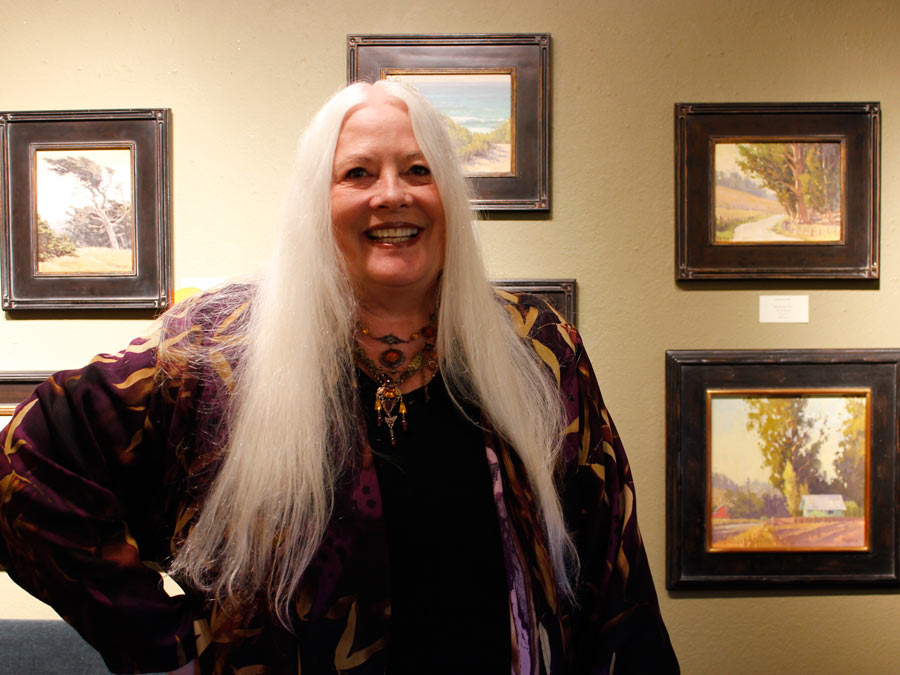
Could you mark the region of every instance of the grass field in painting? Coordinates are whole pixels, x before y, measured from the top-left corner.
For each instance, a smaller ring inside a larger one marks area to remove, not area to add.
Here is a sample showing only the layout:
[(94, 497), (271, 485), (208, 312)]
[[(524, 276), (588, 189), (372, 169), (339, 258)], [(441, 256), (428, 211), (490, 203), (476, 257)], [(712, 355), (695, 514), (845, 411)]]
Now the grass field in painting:
[(73, 275), (84, 274), (132, 274), (134, 270), (133, 252), (130, 248), (117, 250), (104, 247), (85, 247), (76, 249), (76, 255), (62, 256), (38, 263), (38, 274), (69, 274)]
[(842, 149), (839, 142), (811, 143), (790, 141), (748, 143), (716, 143), (714, 153), (715, 177), (714, 207), (715, 221), (715, 243), (753, 243), (786, 242), (801, 243), (836, 242), (842, 239)]
[(785, 221), (788, 220), (787, 214), (777, 201), (765, 198), (726, 186), (716, 185), (715, 191), (716, 242), (729, 241), (733, 238), (734, 228), (739, 225), (759, 220), (775, 215), (782, 215)]
[(836, 549), (859, 548), (865, 545), (865, 519), (854, 517), (831, 518), (821, 517), (784, 517), (761, 521), (756, 519), (713, 519), (712, 530), (712, 549), (728, 549), (757, 550)]

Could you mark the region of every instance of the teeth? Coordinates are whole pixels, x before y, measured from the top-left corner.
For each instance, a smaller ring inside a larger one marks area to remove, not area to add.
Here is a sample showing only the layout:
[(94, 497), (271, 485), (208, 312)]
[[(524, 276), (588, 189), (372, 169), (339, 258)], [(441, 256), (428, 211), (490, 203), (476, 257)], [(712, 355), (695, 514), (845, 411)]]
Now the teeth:
[(418, 228), (414, 227), (386, 227), (369, 231), (366, 235), (370, 238), (377, 241), (390, 242), (401, 241), (406, 240), (418, 234)]

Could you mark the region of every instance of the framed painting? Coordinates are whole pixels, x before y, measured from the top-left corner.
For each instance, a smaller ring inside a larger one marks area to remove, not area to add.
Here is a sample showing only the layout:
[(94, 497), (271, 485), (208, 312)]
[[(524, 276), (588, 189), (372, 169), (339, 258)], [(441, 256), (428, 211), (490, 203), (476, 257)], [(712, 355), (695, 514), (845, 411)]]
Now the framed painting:
[(473, 206), (479, 210), (528, 211), (549, 211), (549, 71), (550, 34), (418, 35), (348, 35), (347, 40), (347, 82), (392, 79), (414, 86), (442, 113), (473, 191)]
[[(59, 620), (59, 616), (50, 607), (28, 594), (11, 580), (0, 563), (0, 594), (4, 599), (4, 604), (0, 609), (0, 620), (27, 618), (32, 619)], [(49, 377), (52, 372), (25, 372), (13, 371), (11, 372), (0, 372), (0, 430), (7, 426), (11, 420), (17, 405), (26, 399), (37, 385)]]
[(569, 324), (576, 325), (576, 279), (545, 279), (541, 280), (507, 279), (505, 280), (492, 280), (491, 284), (497, 289), (514, 294), (525, 293), (539, 296), (546, 301), (563, 316)]
[(722, 104), (680, 103), (675, 105), (676, 149), (676, 276), (677, 280), (763, 278), (875, 279), (879, 278), (880, 141), (881, 109), (879, 103), (752, 103)]
[(44, 381), (51, 375), (50, 371), (39, 371), (23, 372), (13, 371), (11, 372), (0, 372), (0, 429), (6, 426), (11, 419), (16, 406), (28, 397), (37, 385)]
[(2, 308), (7, 311), (46, 309), (165, 309), (170, 302), (170, 111), (166, 109), (0, 113), (0, 218), (2, 222)]
[(900, 350), (784, 350), (776, 351), (668, 351), (666, 357), (667, 449), (667, 588), (729, 588), (896, 586), (898, 582), (897, 520), (898, 386), (900, 379)]

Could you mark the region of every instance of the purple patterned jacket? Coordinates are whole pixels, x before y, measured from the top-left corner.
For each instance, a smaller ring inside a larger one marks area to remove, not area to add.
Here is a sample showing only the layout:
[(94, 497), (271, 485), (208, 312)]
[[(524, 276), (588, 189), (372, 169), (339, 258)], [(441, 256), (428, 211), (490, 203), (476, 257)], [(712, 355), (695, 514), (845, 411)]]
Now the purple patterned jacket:
[[(162, 590), (158, 572), (185, 536), (221, 458), (222, 421), (240, 348), (237, 344), (230, 357), (213, 356), (202, 368), (179, 359), (180, 345), (234, 343), (232, 328), (251, 302), (249, 289), (246, 303), (197, 316), (176, 306), (174, 328), (159, 337), (138, 339), (117, 355), (99, 355), (84, 369), (56, 373), (19, 406), (0, 439), (0, 563), (19, 584), (50, 605), (91, 643), (114, 672), (167, 671), (196, 658), (203, 673), (384, 673), (390, 607), (386, 542), (378, 485), (370, 451), (364, 451), (348, 477), (338, 486), (334, 511), (325, 539), (304, 578), (297, 599), (293, 633), (281, 627), (262, 602), (252, 607), (225, 607), (188, 589), (186, 595), (170, 597)], [(679, 668), (661, 616), (637, 522), (632, 477), (622, 445), (603, 402), (590, 364), (577, 332), (541, 300), (499, 292), (518, 334), (530, 343), (556, 379), (570, 422), (558, 471), (565, 517), (574, 535), (581, 562), (575, 606), (557, 594), (550, 560), (524, 470), (515, 452), (496, 433), (485, 433), (485, 450), (492, 476), (508, 575), (514, 675), (634, 673), (677, 673)], [(166, 341), (165, 362), (160, 358), (160, 341)]]

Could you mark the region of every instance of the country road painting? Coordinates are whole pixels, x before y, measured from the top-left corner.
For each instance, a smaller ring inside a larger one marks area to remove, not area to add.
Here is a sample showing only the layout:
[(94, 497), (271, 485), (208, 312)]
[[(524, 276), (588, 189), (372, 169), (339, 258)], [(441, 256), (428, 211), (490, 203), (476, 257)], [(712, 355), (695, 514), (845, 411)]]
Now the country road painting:
[(708, 549), (712, 551), (735, 551), (866, 550), (867, 528), (869, 393), (863, 389), (836, 393), (720, 392), (708, 395), (709, 433)]
[(843, 167), (843, 150), (841, 142), (800, 142), (787, 140), (778, 142), (716, 142), (714, 152), (715, 189), (714, 194), (714, 244), (831, 244), (843, 241), (842, 221)]

